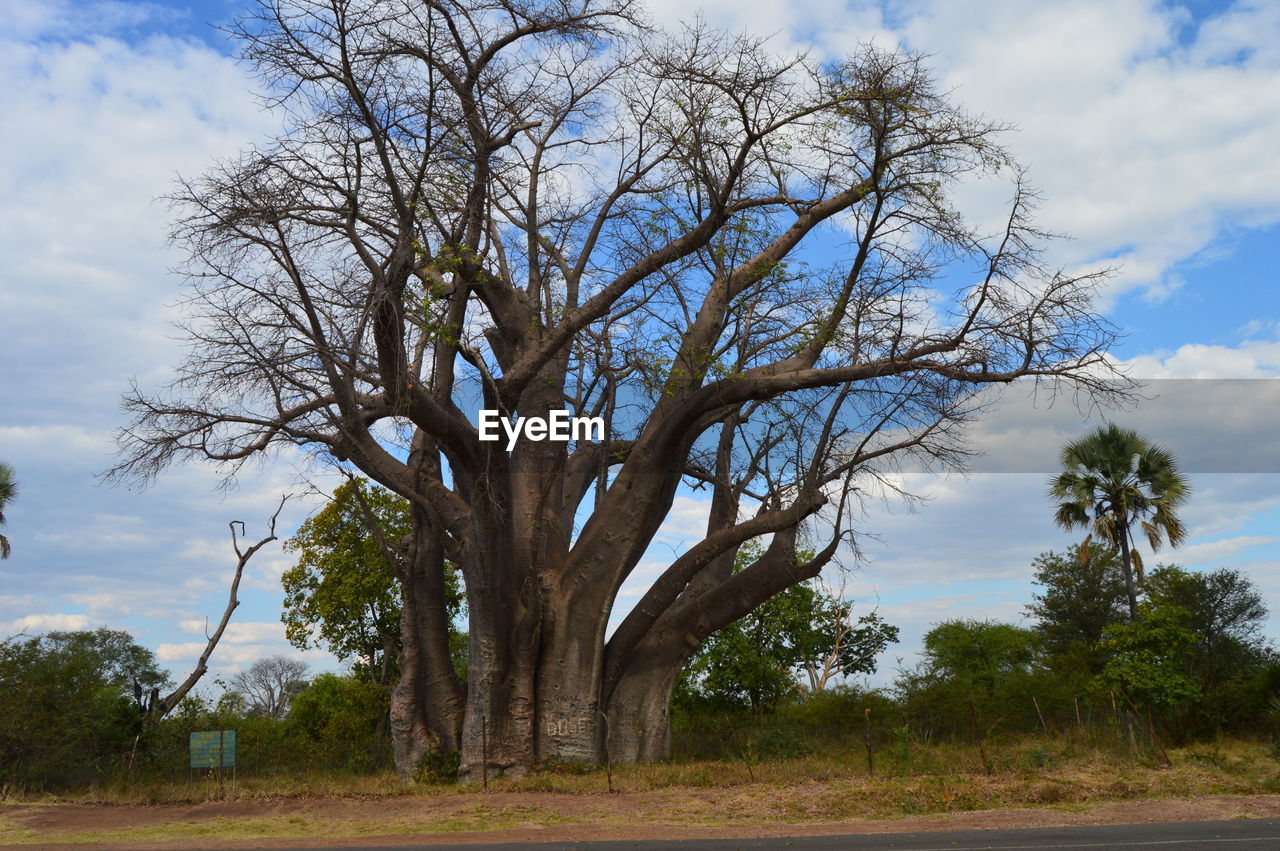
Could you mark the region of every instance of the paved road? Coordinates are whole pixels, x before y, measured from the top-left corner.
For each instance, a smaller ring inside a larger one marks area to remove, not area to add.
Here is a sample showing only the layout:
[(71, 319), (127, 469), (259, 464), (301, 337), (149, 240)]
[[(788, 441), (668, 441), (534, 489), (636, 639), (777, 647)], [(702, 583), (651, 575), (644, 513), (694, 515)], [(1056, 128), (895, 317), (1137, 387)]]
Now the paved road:
[(453, 846), (433, 845), (404, 845), (381, 848), (296, 848), (291, 851), (405, 851), (411, 849), (434, 851), (449, 847), (475, 851), (620, 851), (659, 849), (692, 849), (696, 851), (731, 851), (735, 849), (806, 849), (866, 851), (961, 851), (965, 849), (1125, 849), (1149, 849), (1153, 851), (1193, 851), (1199, 849), (1242, 851), (1255, 849), (1280, 850), (1280, 819), (1245, 819), (1239, 820), (1128, 825), (1111, 825), (859, 835), (718, 840), (632, 841), (466, 844)]

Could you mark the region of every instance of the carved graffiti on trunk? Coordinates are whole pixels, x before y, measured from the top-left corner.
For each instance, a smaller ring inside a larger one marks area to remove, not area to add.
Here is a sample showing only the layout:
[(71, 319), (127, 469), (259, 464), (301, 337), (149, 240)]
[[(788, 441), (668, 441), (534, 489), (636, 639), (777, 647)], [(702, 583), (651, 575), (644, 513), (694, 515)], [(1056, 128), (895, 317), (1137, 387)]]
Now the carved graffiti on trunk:
[(545, 719), (545, 730), (549, 736), (563, 736), (582, 735), (594, 732), (594, 720), (588, 716), (571, 717), (559, 716), (552, 716)]

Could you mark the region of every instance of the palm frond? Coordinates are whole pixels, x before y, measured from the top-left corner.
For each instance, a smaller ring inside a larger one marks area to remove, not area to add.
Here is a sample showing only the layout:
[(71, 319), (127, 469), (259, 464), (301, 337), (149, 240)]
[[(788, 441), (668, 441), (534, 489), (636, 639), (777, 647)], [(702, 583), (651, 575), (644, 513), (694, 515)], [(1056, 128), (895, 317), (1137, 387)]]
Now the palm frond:
[(1059, 504), (1054, 515), (1054, 520), (1057, 525), (1065, 530), (1069, 530), (1087, 526), (1090, 522), (1090, 515), (1087, 507), (1077, 502), (1064, 502)]

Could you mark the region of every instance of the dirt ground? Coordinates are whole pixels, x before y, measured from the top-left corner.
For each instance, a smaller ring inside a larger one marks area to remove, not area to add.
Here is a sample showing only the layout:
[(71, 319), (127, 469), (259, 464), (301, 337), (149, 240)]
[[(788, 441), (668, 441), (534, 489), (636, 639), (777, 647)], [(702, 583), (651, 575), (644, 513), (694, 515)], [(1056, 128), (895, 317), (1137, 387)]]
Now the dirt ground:
[[(364, 799), (293, 799), (210, 802), (191, 805), (13, 804), (0, 806), (1, 839), (0, 848), (87, 849), (106, 846), (145, 849), (237, 848), (256, 847), (423, 844), (464, 844), (499, 841), (536, 842), (623, 839), (740, 838), (744, 837), (1059, 826), (1088, 824), (1169, 822), (1280, 816), (1280, 795), (1234, 795), (1113, 802), (1066, 807), (981, 810), (878, 820), (745, 823), (733, 817), (734, 802), (715, 790), (681, 790), (677, 792), (640, 792), (611, 795), (571, 795), (530, 792)], [(678, 802), (681, 824), (663, 819)], [(722, 822), (714, 817), (717, 811), (728, 814)], [(537, 821), (521, 821), (522, 813)]]

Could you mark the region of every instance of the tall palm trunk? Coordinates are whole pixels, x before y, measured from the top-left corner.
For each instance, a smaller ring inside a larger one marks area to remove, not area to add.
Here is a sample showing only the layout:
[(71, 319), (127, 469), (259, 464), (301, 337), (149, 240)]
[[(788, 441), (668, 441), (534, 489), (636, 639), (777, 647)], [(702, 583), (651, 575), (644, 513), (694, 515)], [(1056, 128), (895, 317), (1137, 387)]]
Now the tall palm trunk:
[(1138, 617), (1137, 606), (1137, 591), (1129, 541), (1128, 521), (1122, 509), (1118, 514), (1117, 521), (1121, 560), (1124, 572), (1128, 602), (1131, 620), (1136, 621)]

